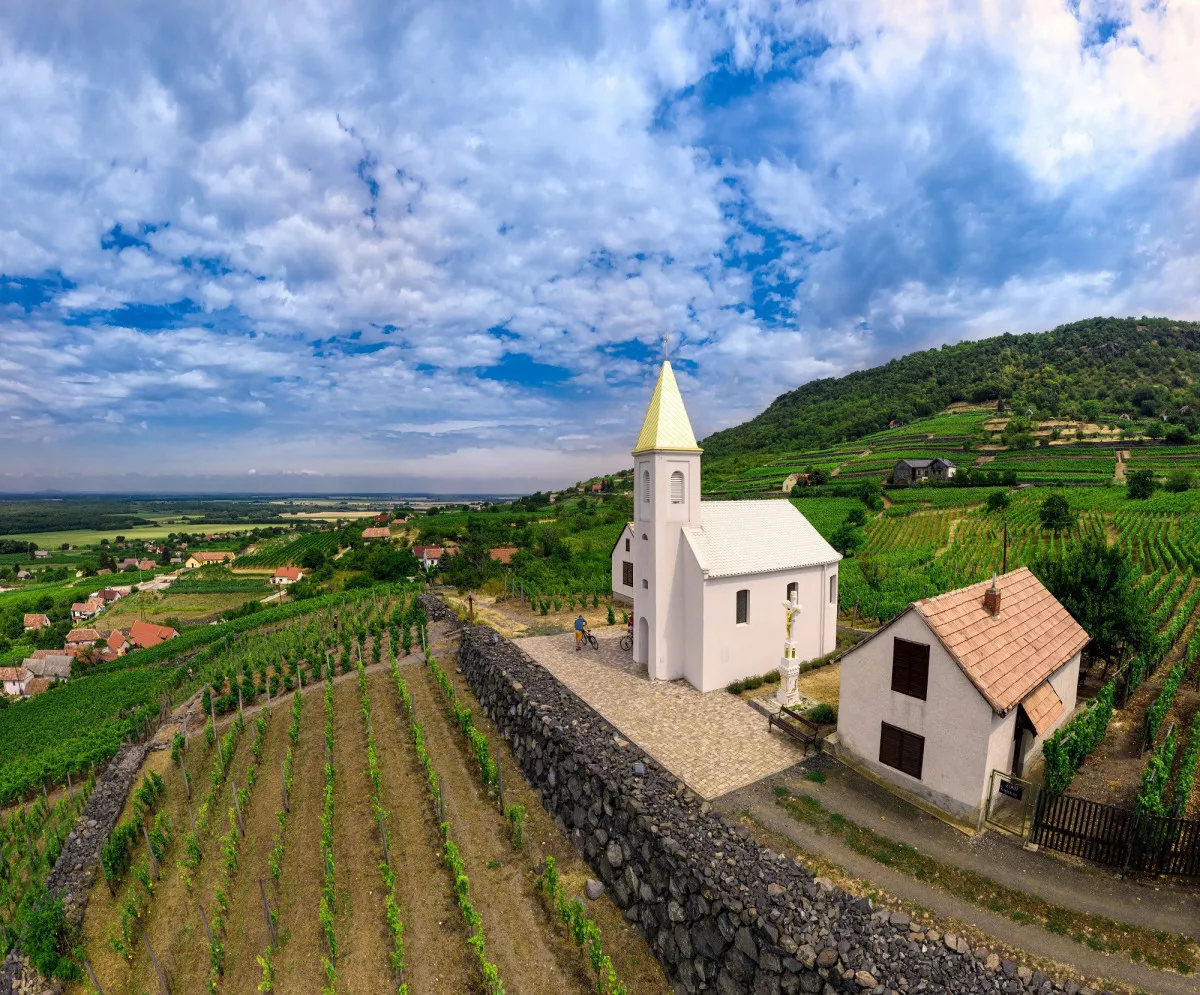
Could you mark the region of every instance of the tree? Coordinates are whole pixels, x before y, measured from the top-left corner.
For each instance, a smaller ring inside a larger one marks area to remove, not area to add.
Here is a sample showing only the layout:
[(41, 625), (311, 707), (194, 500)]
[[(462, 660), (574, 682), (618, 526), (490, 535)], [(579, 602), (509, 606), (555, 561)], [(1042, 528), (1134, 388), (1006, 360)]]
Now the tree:
[(1002, 512), (1008, 508), (1011, 502), (1009, 495), (1004, 491), (994, 491), (989, 494), (987, 502), (987, 508), (989, 512)]
[(852, 556), (857, 549), (861, 547), (863, 540), (862, 533), (848, 519), (836, 529), (830, 539), (830, 543), (837, 551), (845, 556)]
[(1109, 661), (1120, 661), (1144, 650), (1155, 637), (1154, 624), (1136, 584), (1141, 574), (1116, 545), (1110, 547), (1102, 537), (1089, 536), (1073, 547), (1059, 560), (1045, 558), (1035, 565), (1034, 572), (1091, 637), (1092, 641), (1085, 652), (1093, 659)]
[(1193, 488), (1195, 481), (1195, 477), (1194, 473), (1186, 469), (1178, 469), (1170, 473), (1166, 479), (1164, 486), (1166, 490), (1174, 492), (1183, 492)]
[(848, 513), (845, 520), (848, 524), (859, 527), (863, 526), (866, 521), (866, 511), (862, 508), (853, 508)]
[(1127, 497), (1131, 499), (1143, 500), (1149, 498), (1156, 488), (1157, 484), (1152, 469), (1130, 471), (1127, 475)]
[(819, 486), (828, 483), (828, 475), (825, 470), (817, 467), (809, 467), (807, 471), (809, 486)]
[(301, 556), (299, 565), (306, 570), (315, 571), (321, 567), (325, 561), (325, 553), (319, 548), (314, 546), (306, 549)]
[(1071, 510), (1066, 497), (1060, 494), (1052, 494), (1043, 501), (1039, 509), (1039, 516), (1043, 529), (1049, 529), (1054, 531), (1056, 535), (1064, 529), (1072, 527), (1075, 523), (1075, 516)]
[(1149, 422), (1144, 433), (1150, 438), (1155, 439), (1162, 438), (1165, 433), (1164, 427), (1160, 421), (1156, 419)]
[(1189, 442), (1191, 433), (1186, 425), (1180, 424), (1171, 424), (1166, 427), (1165, 434), (1165, 441), (1169, 444), (1185, 444)]

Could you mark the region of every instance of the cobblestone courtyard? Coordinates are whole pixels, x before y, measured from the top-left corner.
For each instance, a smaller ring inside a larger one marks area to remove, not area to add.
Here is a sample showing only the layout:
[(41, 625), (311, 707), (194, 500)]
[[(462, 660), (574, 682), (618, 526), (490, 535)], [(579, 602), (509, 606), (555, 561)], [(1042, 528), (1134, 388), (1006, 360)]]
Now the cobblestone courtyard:
[(713, 799), (790, 767), (804, 758), (801, 748), (781, 734), (768, 734), (766, 718), (740, 699), (723, 691), (701, 694), (685, 681), (649, 682), (645, 667), (634, 664), (631, 653), (621, 650), (618, 641), (624, 630), (618, 629), (596, 631), (601, 650), (575, 651), (573, 634), (522, 638), (517, 644), (628, 737), (705, 799)]

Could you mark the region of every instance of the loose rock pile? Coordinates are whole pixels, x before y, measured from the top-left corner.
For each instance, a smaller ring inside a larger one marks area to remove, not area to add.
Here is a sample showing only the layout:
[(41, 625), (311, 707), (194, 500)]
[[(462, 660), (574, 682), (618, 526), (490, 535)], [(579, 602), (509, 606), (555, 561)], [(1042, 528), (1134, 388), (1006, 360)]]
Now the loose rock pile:
[(611, 725), (511, 643), (484, 626), (463, 627), (458, 664), (494, 724), (510, 744), (523, 771), (562, 830), (570, 836), (629, 920), (646, 938), (678, 992), (714, 991), (726, 995), (858, 992), (1048, 993), (1053, 991), (1088, 992), (1072, 980), (1064, 984), (971, 945), (958, 936), (923, 930), (904, 914), (875, 908), (869, 899), (849, 895), (796, 861), (753, 844), (745, 827), (729, 824), (667, 771), (620, 736)]
[[(95, 879), (101, 849), (117, 822), (151, 744), (141, 743), (122, 746), (99, 777), (93, 791), (66, 840), (62, 851), (47, 879), (48, 892), (63, 899), (68, 929), (75, 930), (81, 925), (88, 900), (88, 892)], [(15, 947), (8, 955), (0, 972), (0, 995), (15, 993), (27, 995), (61, 995), (62, 983), (45, 981)]]

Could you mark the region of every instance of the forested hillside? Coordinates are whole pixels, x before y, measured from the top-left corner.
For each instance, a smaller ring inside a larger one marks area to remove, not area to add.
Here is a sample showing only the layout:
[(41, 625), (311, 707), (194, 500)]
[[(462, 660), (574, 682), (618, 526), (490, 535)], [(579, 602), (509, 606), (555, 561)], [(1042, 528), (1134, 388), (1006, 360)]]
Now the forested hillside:
[(1002, 336), (910, 354), (881, 366), (836, 378), (815, 380), (777, 398), (762, 414), (743, 424), (714, 434), (701, 442), (707, 458), (733, 457), (746, 453), (821, 448), (886, 429), (891, 421), (907, 422), (936, 412), (957, 401), (980, 402), (1000, 400), (1021, 414), (1031, 408), (1037, 418), (1065, 417), (1086, 419), (1127, 414), (1136, 419), (1162, 416), (1184, 421), (1194, 433), (1200, 409), (1200, 323), (1158, 318), (1122, 319), (1097, 317), (1058, 327), (1049, 332)]

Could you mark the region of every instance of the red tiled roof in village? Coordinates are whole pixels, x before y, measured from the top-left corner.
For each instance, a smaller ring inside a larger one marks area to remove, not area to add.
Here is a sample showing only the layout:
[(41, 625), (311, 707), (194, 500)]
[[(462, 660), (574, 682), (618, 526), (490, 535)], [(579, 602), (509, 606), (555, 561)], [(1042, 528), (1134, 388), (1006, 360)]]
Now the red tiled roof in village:
[(12, 682), (25, 680), (29, 675), (29, 671), (22, 667), (0, 667), (0, 682)]
[(47, 616), (43, 614), (32, 613), (24, 615), (23, 627), (26, 629), (43, 627), (47, 627), (51, 624)]
[(69, 631), (66, 638), (66, 643), (84, 643), (91, 644), (101, 637), (99, 632), (93, 628), (78, 628)]
[(1064, 711), (1064, 704), (1048, 680), (1043, 682), (1021, 701), (1022, 707), (1039, 736), (1043, 735), (1052, 728)]
[(25, 686), (25, 696), (32, 697), (47, 691), (53, 683), (53, 678), (45, 677), (36, 677), (29, 680)]
[(505, 564), (509, 564), (514, 556), (518, 551), (518, 547), (500, 547), (489, 550), (489, 555), (492, 560)]
[(133, 623), (130, 629), (129, 638), (134, 645), (141, 648), (149, 648), (167, 640), (175, 638), (179, 634), (173, 628), (155, 625), (151, 623), (139, 620)]
[(915, 607), (957, 664), (997, 712), (1004, 713), (1011, 709), (1091, 641), (1087, 633), (1028, 569), (1023, 567), (996, 579), (1001, 599), (999, 611), (994, 615), (984, 607), (984, 594), (993, 582), (987, 581), (914, 603)]
[(385, 526), (381, 527), (365, 528), (362, 534), (364, 539), (391, 538), (391, 533), (388, 527)]
[(109, 635), (107, 639), (107, 647), (115, 652), (120, 652), (121, 648), (128, 645), (128, 641), (124, 635), (120, 630), (114, 629)]
[(419, 545), (411, 547), (413, 555), (419, 559), (423, 558), (430, 559), (437, 559), (441, 557), (444, 551), (441, 546), (431, 545)]
[(293, 581), (299, 581), (303, 576), (302, 568), (291, 566), (277, 568), (273, 576), (276, 578), (283, 578)]

